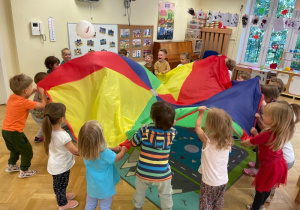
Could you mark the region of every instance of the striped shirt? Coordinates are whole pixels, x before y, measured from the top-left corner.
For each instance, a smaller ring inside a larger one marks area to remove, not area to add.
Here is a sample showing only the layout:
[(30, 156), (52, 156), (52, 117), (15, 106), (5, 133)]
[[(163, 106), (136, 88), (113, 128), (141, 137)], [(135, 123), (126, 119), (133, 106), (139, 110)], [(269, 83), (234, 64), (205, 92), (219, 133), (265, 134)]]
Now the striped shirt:
[(131, 145), (136, 146), (140, 145), (141, 149), (139, 159), (137, 166), (136, 175), (141, 179), (153, 182), (161, 182), (172, 178), (171, 170), (169, 164), (169, 154), (171, 149), (171, 145), (172, 141), (177, 133), (176, 129), (172, 127), (168, 130), (162, 130), (158, 128), (153, 123), (149, 123), (151, 124), (144, 125), (135, 133), (131, 140)]

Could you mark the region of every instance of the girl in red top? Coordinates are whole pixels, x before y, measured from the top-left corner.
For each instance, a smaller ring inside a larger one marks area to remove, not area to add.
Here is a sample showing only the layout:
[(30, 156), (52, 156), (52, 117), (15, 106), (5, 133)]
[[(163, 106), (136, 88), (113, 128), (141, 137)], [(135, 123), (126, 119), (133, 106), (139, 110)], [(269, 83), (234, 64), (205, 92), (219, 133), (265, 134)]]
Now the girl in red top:
[(285, 144), (291, 139), (295, 131), (294, 112), (291, 106), (281, 103), (275, 102), (266, 105), (264, 109), (263, 120), (268, 127), (258, 134), (255, 128), (251, 128), (251, 133), (254, 137), (241, 143), (241, 145), (245, 147), (259, 145), (259, 160), (262, 162), (259, 170), (253, 183), (255, 186), (256, 193), (253, 204), (247, 207), (252, 210), (260, 209), (260, 206), (263, 205), (270, 194), (270, 191), (273, 186), (277, 187), (281, 184), (286, 184), (287, 176), (287, 165), (284, 159), (282, 149)]

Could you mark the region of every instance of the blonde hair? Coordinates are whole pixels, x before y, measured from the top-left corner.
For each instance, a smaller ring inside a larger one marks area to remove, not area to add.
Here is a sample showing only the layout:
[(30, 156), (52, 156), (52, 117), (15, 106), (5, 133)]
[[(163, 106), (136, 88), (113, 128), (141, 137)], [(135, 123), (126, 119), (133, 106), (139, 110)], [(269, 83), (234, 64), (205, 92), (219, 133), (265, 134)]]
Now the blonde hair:
[(239, 75), (242, 79), (247, 80), (251, 79), (251, 74), (248, 72), (247, 72), (242, 71), (238, 73), (238, 77)]
[(103, 130), (101, 125), (98, 121), (94, 120), (93, 120), (86, 122), (81, 128), (78, 137), (78, 150), (80, 155), (84, 158), (88, 160), (94, 160), (99, 158), (100, 157), (100, 153), (104, 151), (107, 147), (107, 144), (103, 134)]
[(186, 59), (189, 60), (191, 59), (191, 57), (189, 53), (187, 52), (185, 52), (181, 54), (181, 56), (185, 56)]
[(69, 48), (64, 48), (61, 50), (61, 53), (63, 56), (66, 50), (70, 51)]
[(151, 54), (146, 54), (145, 58), (146, 57), (148, 56), (152, 59), (153, 59), (153, 55)]
[(232, 136), (233, 129), (232, 128), (232, 119), (230, 115), (228, 113), (221, 109), (215, 108), (211, 108), (213, 109), (209, 109), (206, 117), (205, 126), (206, 132), (208, 133), (208, 137), (216, 141), (217, 148), (220, 149), (226, 149), (235, 143), (234, 142)]
[(275, 84), (277, 87), (280, 93), (281, 93), (285, 90), (285, 86), (283, 82), (280, 78), (278, 78), (274, 77), (270, 79), (270, 82), (276, 83)]
[(293, 109), (294, 115), (294, 123), (297, 124), (300, 120), (300, 105), (293, 103), (294, 104), (289, 104), (287, 101), (283, 100), (279, 100), (275, 102), (282, 103), (288, 105)]
[(44, 148), (47, 155), (49, 154), (49, 146), (51, 142), (52, 126), (53, 125), (60, 123), (61, 118), (64, 117), (65, 117), (66, 109), (65, 105), (61, 103), (50, 103), (46, 105), (44, 112), (44, 119), (42, 123), (42, 128), (44, 135)]
[[(280, 102), (273, 102), (275, 103), (270, 103), (265, 106), (264, 109), (264, 115), (265, 115), (271, 118), (272, 122), (272, 124), (266, 129), (264, 130), (269, 131), (272, 133), (268, 144), (273, 151), (277, 151), (283, 148), (284, 145), (292, 138), (295, 131), (294, 112), (292, 107), (288, 104)], [(275, 134), (275, 138), (273, 142), (272, 140), (274, 136)]]
[(10, 87), (14, 94), (19, 95), (19, 96), (22, 95), (23, 91), (28, 88), (33, 81), (30, 77), (24, 74), (18, 74), (20, 75), (16, 75), (9, 80), (10, 84)]

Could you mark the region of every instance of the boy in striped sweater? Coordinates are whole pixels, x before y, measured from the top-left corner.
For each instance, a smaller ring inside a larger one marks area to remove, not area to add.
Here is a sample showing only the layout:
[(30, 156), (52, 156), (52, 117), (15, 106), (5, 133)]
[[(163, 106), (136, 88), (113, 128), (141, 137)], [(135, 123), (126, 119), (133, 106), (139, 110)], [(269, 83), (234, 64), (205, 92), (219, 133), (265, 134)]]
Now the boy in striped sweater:
[(162, 210), (171, 210), (173, 205), (171, 180), (172, 174), (169, 162), (169, 155), (171, 148), (171, 143), (177, 133), (174, 127), (175, 123), (175, 110), (173, 106), (166, 102), (162, 101), (158, 101), (152, 105), (150, 115), (154, 123), (143, 125), (134, 135), (131, 140), (132, 145), (135, 146), (141, 145), (141, 149), (139, 159), (137, 166), (135, 185), (136, 189), (133, 202), (135, 210), (141, 210), (146, 196), (146, 192), (150, 183), (158, 188), (161, 205)]

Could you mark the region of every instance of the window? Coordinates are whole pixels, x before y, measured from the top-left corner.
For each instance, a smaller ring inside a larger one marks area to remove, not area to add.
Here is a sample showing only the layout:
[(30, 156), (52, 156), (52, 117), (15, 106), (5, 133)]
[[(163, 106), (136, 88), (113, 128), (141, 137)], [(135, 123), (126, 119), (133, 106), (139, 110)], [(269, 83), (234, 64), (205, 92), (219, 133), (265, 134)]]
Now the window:
[[(280, 64), (280, 58), (284, 50), (289, 50), (300, 49), (300, 40), (296, 34), (294, 34), (294, 29), (287, 29), (278, 32), (274, 32), (273, 27), (273, 22), (272, 20), (266, 31), (261, 30), (257, 27), (250, 26), (249, 23), (245, 29), (245, 35), (244, 39), (241, 39), (244, 45), (242, 48), (240, 62), (247, 65), (259, 66), (263, 65), (269, 67), (271, 63), (275, 63)], [(252, 0), (252, 2), (250, 5), (250, 15), (255, 15), (261, 18), (266, 15), (271, 18), (283, 16), (282, 15), (281, 12), (286, 9), (288, 13), (282, 17), (287, 18), (294, 18), (298, 16), (300, 17), (294, 9), (294, 5), (296, 0)], [(292, 62), (292, 66), (300, 68), (300, 63)], [(300, 59), (300, 55), (294, 54), (294, 59)], [(284, 66), (290, 65), (290, 63)]]

